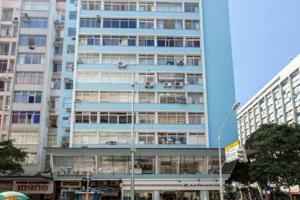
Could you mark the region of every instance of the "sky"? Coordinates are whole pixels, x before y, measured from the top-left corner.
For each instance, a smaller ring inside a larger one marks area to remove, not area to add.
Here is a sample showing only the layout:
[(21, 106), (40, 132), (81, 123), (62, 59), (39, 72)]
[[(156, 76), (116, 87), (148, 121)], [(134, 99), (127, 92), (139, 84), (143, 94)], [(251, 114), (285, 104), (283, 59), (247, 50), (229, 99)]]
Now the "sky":
[(235, 81), (236, 95), (236, 99), (243, 104), (248, 100), (288, 63), (290, 59), (300, 53), (300, 0), (229, 0), (230, 21), (233, 58)]

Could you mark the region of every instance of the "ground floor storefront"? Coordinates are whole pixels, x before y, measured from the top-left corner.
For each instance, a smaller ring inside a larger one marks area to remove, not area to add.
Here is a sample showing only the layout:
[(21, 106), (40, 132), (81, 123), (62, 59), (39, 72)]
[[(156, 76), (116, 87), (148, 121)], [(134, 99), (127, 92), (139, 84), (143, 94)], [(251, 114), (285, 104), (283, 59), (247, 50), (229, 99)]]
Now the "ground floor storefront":
[(14, 191), (19, 192), (25, 194), (29, 197), (30, 200), (50, 200), (54, 199), (54, 193), (53, 195), (54, 187), (54, 181), (49, 178), (37, 176), (2, 176), (0, 182), (0, 192), (10, 191)]
[[(214, 180), (135, 180), (135, 199), (140, 200), (218, 200), (218, 182)], [(130, 200), (130, 180), (125, 179), (126, 180), (93, 180), (92, 179), (88, 193), (86, 190), (85, 181), (56, 181), (56, 199), (71, 200)]]

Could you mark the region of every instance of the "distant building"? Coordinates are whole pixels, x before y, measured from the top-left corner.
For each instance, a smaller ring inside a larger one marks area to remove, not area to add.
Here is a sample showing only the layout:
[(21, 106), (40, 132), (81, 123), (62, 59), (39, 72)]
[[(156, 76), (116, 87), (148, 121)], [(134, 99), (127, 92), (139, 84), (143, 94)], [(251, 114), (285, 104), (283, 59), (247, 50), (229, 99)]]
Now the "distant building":
[(299, 73), (300, 63), (300, 55), (295, 58), (257, 93), (243, 106), (238, 110), (237, 114), (238, 132), (242, 143), (244, 143), (251, 133), (258, 129), (262, 124), (272, 123), (276, 123), (280, 124), (285, 123), (291, 124), (292, 123), (300, 123), (300, 77)]

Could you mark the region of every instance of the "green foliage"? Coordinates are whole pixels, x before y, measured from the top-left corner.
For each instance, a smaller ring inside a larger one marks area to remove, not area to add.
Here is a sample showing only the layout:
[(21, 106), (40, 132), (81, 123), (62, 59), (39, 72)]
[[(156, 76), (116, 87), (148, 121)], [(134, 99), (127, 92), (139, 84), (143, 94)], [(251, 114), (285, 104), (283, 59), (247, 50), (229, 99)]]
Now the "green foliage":
[(7, 140), (5, 141), (1, 141), (0, 144), (0, 173), (5, 174), (13, 174), (22, 173), (23, 171), (23, 169), (21, 163), (25, 161), (26, 156), (26, 152), (25, 152), (21, 149), (19, 149), (13, 146), (13, 141), (11, 140)]
[[(257, 182), (263, 187), (266, 187), (270, 183), (274, 183), (278, 186), (290, 186), (300, 184), (300, 125), (290, 125), (266, 124), (261, 126), (258, 130), (251, 134), (245, 145), (246, 149), (254, 150), (258, 151), (249, 157), (250, 162), (245, 164), (239, 164), (235, 169), (233, 173), (232, 179), (240, 182), (246, 184)], [(245, 176), (239, 178), (239, 174)]]

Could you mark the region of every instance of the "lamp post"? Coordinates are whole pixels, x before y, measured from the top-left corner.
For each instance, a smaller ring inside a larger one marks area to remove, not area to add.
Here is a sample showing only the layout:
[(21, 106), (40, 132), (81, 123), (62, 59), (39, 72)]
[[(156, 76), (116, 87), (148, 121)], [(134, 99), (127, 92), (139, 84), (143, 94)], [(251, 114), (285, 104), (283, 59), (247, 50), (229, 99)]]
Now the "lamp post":
[(218, 140), (218, 145), (219, 163), (219, 184), (220, 200), (224, 200), (223, 191), (223, 187), (222, 170), (222, 166), (221, 143), (221, 138), (224, 127), (227, 121), (232, 113), (237, 110), (237, 108), (241, 105), (239, 104), (241, 103), (237, 102), (235, 103), (234, 103), (231, 109), (227, 114), (223, 122), (222, 123), (217, 140)]
[(134, 188), (134, 172), (135, 174), (134, 170), (135, 154), (135, 142), (134, 125), (134, 110), (135, 92), (135, 88), (134, 71), (132, 74), (132, 94), (131, 115), (131, 146), (130, 150), (131, 154), (131, 190), (130, 194), (131, 200), (134, 200), (135, 195)]

